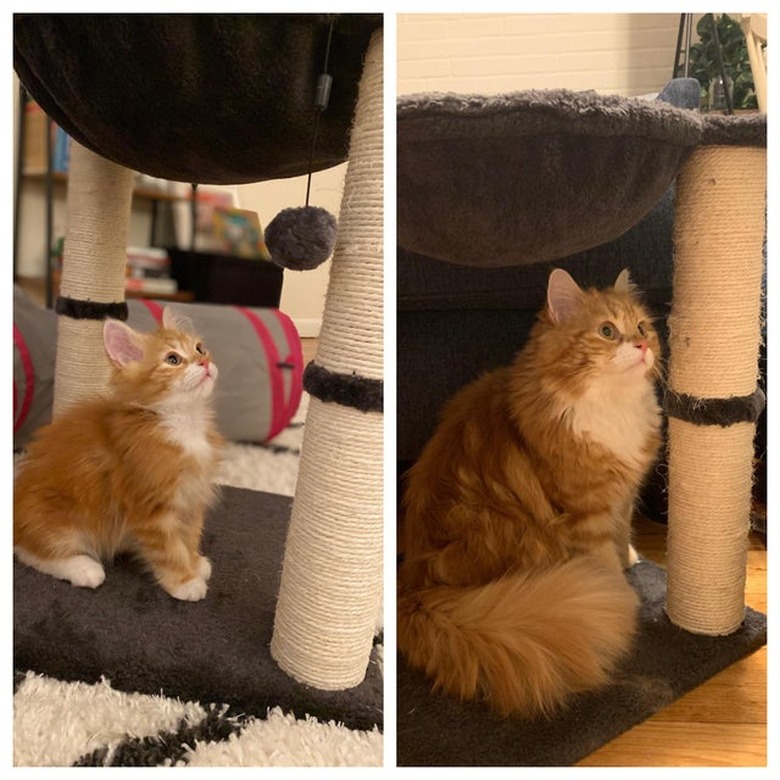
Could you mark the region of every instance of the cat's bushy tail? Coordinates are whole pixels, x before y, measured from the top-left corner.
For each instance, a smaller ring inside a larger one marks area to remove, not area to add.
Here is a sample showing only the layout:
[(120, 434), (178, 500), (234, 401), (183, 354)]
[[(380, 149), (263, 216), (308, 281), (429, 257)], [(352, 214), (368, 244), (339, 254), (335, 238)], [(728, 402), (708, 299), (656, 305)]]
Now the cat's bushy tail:
[(575, 692), (597, 688), (607, 683), (616, 664), (630, 649), (636, 626), (638, 597), (622, 575), (604, 568), (593, 560), (578, 558), (544, 572), (508, 576), (484, 585), (468, 587), (434, 586), (398, 596), (398, 645), (412, 666), (423, 670), (434, 682), (434, 686), (462, 699), (484, 697), (499, 713), (529, 716), (553, 713)]

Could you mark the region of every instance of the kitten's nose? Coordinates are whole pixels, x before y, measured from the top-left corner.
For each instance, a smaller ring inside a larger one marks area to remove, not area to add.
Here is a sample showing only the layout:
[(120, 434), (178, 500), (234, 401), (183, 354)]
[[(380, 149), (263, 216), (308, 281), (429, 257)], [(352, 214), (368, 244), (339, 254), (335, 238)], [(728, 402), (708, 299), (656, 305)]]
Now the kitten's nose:
[(643, 340), (635, 344), (635, 348), (636, 348), (641, 350), (643, 357), (646, 352), (648, 348), (648, 346), (646, 341)]

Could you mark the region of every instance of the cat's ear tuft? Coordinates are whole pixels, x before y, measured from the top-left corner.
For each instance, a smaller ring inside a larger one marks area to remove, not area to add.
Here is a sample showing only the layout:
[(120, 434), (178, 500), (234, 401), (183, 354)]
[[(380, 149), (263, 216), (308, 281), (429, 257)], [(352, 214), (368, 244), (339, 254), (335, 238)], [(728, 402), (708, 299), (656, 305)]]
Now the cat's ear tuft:
[(121, 321), (113, 319), (108, 319), (104, 321), (103, 338), (106, 351), (111, 361), (118, 367), (123, 367), (129, 363), (139, 361), (143, 358), (142, 337)]
[(634, 289), (634, 285), (630, 277), (629, 269), (625, 268), (619, 274), (614, 284), (614, 291), (621, 293), (631, 293)]
[(562, 269), (554, 269), (551, 273), (548, 281), (547, 298), (547, 312), (554, 323), (562, 323), (578, 312), (582, 304), (582, 290), (568, 273)]
[(169, 305), (163, 309), (162, 320), (162, 327), (166, 329), (192, 333), (193, 328), (191, 320), (185, 315), (172, 309)]

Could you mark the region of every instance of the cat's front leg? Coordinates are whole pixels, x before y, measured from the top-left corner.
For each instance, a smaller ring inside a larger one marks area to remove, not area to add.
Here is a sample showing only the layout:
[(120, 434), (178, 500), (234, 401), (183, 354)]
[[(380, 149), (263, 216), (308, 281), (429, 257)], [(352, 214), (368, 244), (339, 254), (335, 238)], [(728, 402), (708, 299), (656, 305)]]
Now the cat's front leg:
[(164, 589), (173, 597), (179, 600), (190, 601), (197, 601), (202, 600), (206, 596), (208, 589), (207, 582), (202, 578), (197, 576), (185, 582), (169, 588), (161, 582)]
[(196, 568), (198, 575), (206, 581), (210, 579), (212, 571), (212, 565), (210, 559), (205, 556), (198, 554), (196, 557)]
[(201, 510), (194, 513), (183, 522), (182, 527), (182, 537), (190, 553), (193, 568), (206, 582), (210, 579), (212, 572), (212, 565), (210, 559), (205, 556), (200, 552), (200, 548), (204, 518), (204, 512)]
[(632, 531), (632, 523), (634, 504), (634, 496), (632, 495), (617, 507), (615, 522), (615, 542), (617, 546), (623, 569), (628, 569), (635, 565), (639, 560), (638, 554), (631, 541)]
[(197, 601), (205, 598), (208, 588), (206, 581), (211, 573), (210, 561), (194, 552), (191, 546), (192, 538), (187, 526), (174, 512), (167, 512), (136, 524), (135, 534), (141, 555), (150, 567), (158, 583), (168, 594), (177, 599), (188, 601)]

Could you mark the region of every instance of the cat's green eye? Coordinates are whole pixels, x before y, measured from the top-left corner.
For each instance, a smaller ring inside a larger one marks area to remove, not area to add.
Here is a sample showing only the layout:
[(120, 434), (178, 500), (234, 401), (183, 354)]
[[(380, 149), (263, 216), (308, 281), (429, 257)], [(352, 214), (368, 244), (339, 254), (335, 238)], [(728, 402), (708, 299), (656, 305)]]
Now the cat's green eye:
[(608, 340), (612, 340), (616, 338), (618, 332), (616, 327), (610, 322), (605, 322), (598, 328), (599, 335)]
[(182, 358), (175, 352), (171, 352), (165, 357), (165, 362), (173, 366), (178, 366), (182, 362)]

